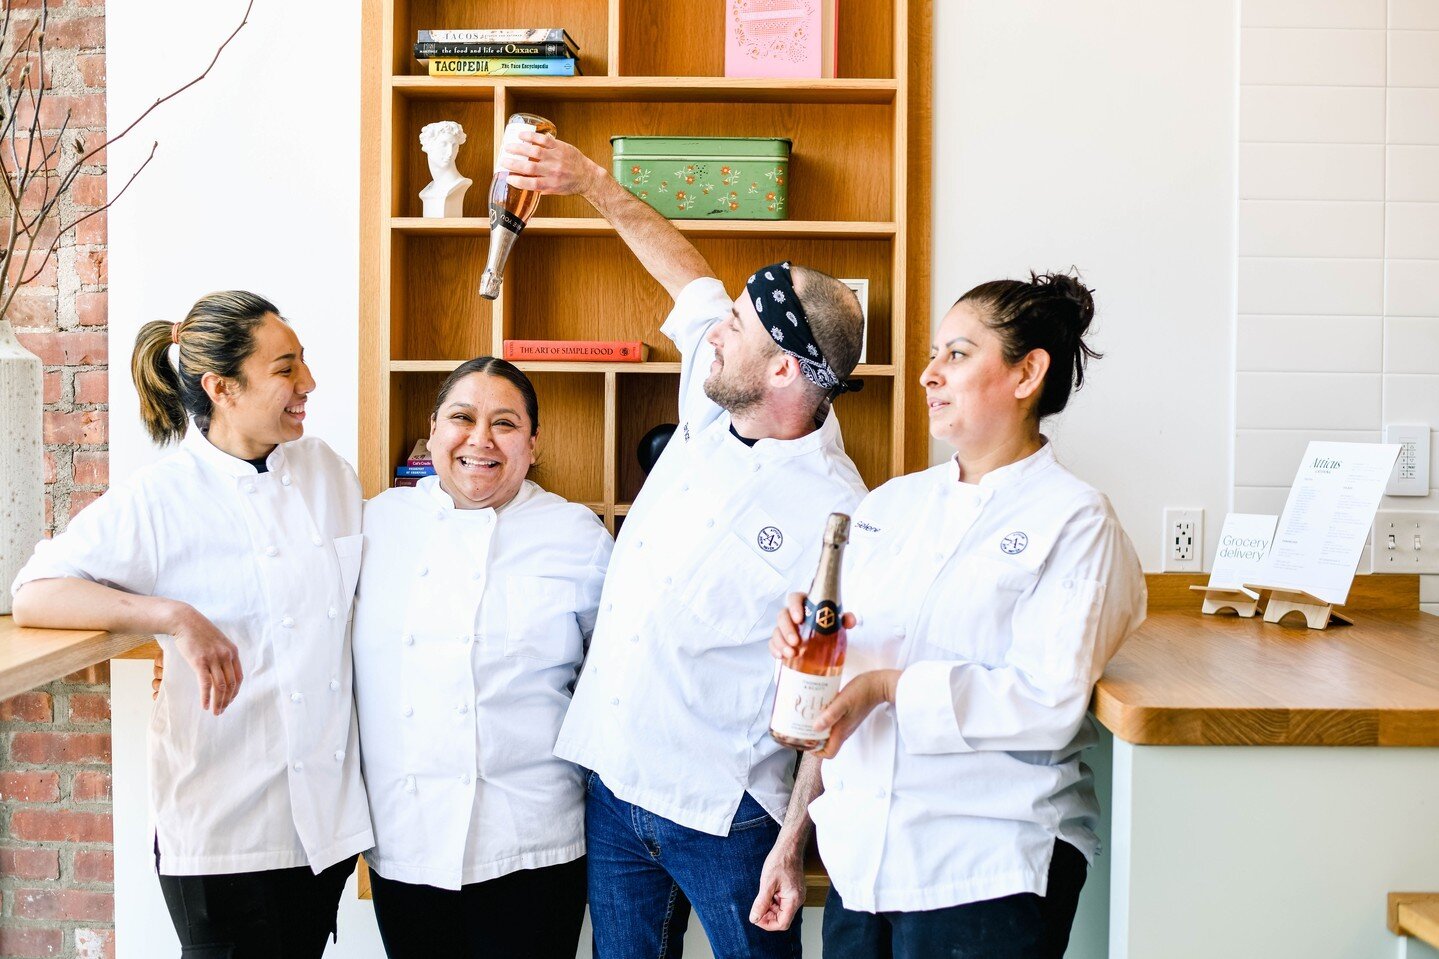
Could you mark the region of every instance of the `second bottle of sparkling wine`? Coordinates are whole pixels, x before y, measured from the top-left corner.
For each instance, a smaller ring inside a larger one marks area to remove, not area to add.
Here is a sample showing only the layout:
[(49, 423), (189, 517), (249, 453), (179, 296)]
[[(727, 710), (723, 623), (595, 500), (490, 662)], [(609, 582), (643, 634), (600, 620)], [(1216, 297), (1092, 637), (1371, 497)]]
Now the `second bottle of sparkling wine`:
[(828, 519), (819, 564), (805, 604), (806, 618), (799, 631), (801, 640), (795, 656), (780, 668), (770, 732), (774, 739), (788, 746), (803, 750), (820, 749), (828, 739), (828, 732), (817, 732), (814, 725), (820, 714), (838, 695), (846, 650), (846, 631), (844, 627), (840, 587), (841, 562), (848, 537), (850, 516), (833, 512)]
[[(480, 282), (479, 294), (486, 299), (496, 299), (500, 290), (505, 264), (512, 248), (539, 203), (540, 195), (537, 191), (517, 189), (509, 184), (507, 171), (498, 168), (492, 181), (489, 198), (490, 236), (487, 263)], [(556, 127), (550, 120), (531, 114), (517, 113), (509, 117), (503, 136), (502, 153), (506, 142), (519, 142), (519, 133), (526, 130), (552, 135), (556, 135)]]

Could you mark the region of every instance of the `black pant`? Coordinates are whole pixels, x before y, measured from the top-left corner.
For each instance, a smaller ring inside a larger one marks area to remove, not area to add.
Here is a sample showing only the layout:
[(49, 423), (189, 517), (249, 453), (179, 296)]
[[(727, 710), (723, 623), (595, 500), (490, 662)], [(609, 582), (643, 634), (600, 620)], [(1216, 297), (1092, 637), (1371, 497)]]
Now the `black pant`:
[(355, 868), (356, 856), (351, 856), (315, 875), (308, 867), (301, 867), (232, 874), (186, 876), (159, 875), (161, 888), (182, 946), (181, 959), (321, 959), (327, 940), (335, 931), (339, 901), (346, 881)]
[(846, 909), (837, 890), (829, 890), (822, 926), (825, 959), (1063, 959), (1076, 911), (1079, 895), (1087, 875), (1087, 863), (1082, 854), (1071, 845), (1057, 839), (1048, 875), (1047, 895), (1026, 893), (928, 911), (868, 913)]
[(583, 857), (569, 863), (514, 872), (496, 879), (465, 885), (458, 891), (385, 879), (371, 867), (371, 890), (380, 933), (388, 959), (575, 959), (586, 903), (586, 863)]

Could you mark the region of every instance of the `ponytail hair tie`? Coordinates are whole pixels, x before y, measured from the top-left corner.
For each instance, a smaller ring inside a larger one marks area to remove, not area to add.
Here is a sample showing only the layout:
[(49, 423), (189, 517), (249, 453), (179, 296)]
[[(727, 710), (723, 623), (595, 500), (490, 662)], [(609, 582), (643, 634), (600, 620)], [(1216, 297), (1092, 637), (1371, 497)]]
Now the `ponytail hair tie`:
[(176, 322), (172, 324), (172, 329), (171, 334), (172, 344), (179, 345), (180, 341), (180, 322)]

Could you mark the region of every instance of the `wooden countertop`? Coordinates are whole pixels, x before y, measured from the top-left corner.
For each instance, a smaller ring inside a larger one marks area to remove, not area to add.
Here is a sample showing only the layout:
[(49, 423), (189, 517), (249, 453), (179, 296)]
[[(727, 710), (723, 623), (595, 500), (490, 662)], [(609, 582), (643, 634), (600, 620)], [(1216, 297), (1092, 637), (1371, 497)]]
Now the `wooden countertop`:
[(1150, 618), (1113, 659), (1096, 689), (1093, 707), (1096, 717), (1119, 738), (1141, 745), (1439, 746), (1439, 618), (1418, 611), (1417, 576), (1359, 576), (1345, 611), (1355, 624), (1313, 631), (1302, 626), (1296, 616), (1279, 625), (1230, 615), (1202, 616), (1198, 594), (1179, 592), (1187, 585), (1182, 578), (1151, 576)]
[(151, 635), (123, 635), (94, 630), (62, 630), (23, 628), (14, 624), (12, 616), (0, 616), (0, 701), (63, 677), (96, 663), (109, 660), (152, 641)]

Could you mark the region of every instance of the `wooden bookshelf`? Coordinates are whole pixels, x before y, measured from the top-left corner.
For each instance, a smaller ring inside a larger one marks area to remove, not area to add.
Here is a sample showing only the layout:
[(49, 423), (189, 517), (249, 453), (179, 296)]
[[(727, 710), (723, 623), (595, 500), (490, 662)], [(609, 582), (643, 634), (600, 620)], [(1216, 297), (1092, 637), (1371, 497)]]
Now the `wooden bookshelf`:
[[(501, 297), (491, 304), (475, 292), (488, 244), (487, 191), (500, 135), (509, 114), (526, 109), (554, 120), (562, 137), (607, 165), (613, 135), (785, 136), (792, 139), (790, 221), (677, 221), (733, 293), (755, 266), (785, 258), (840, 276), (870, 278), (868, 362), (857, 371), (866, 388), (836, 401), (847, 449), (870, 486), (928, 463), (927, 425), (916, 385), (929, 338), (931, 0), (844, 0), (840, 5), (838, 78), (803, 81), (723, 77), (723, 0), (486, 0), (364, 0), (360, 358), (360, 473), (368, 496), (382, 490), (417, 436), (425, 435), (435, 389), (453, 367), (475, 355), (500, 355), (504, 338), (644, 340), (652, 359), (644, 364), (520, 363), (535, 381), (542, 408), (537, 482), (598, 512), (613, 530), (644, 482), (634, 451), (639, 438), (658, 422), (675, 422), (679, 354), (658, 329), (670, 303), (606, 223), (579, 197), (546, 197), (512, 255)], [(431, 78), (410, 53), (418, 29), (564, 26), (581, 47), (582, 78)], [(421, 126), (442, 119), (458, 120), (467, 132), (458, 167), (473, 182), (458, 219), (422, 219), (417, 194), (430, 177), (417, 137)]]

